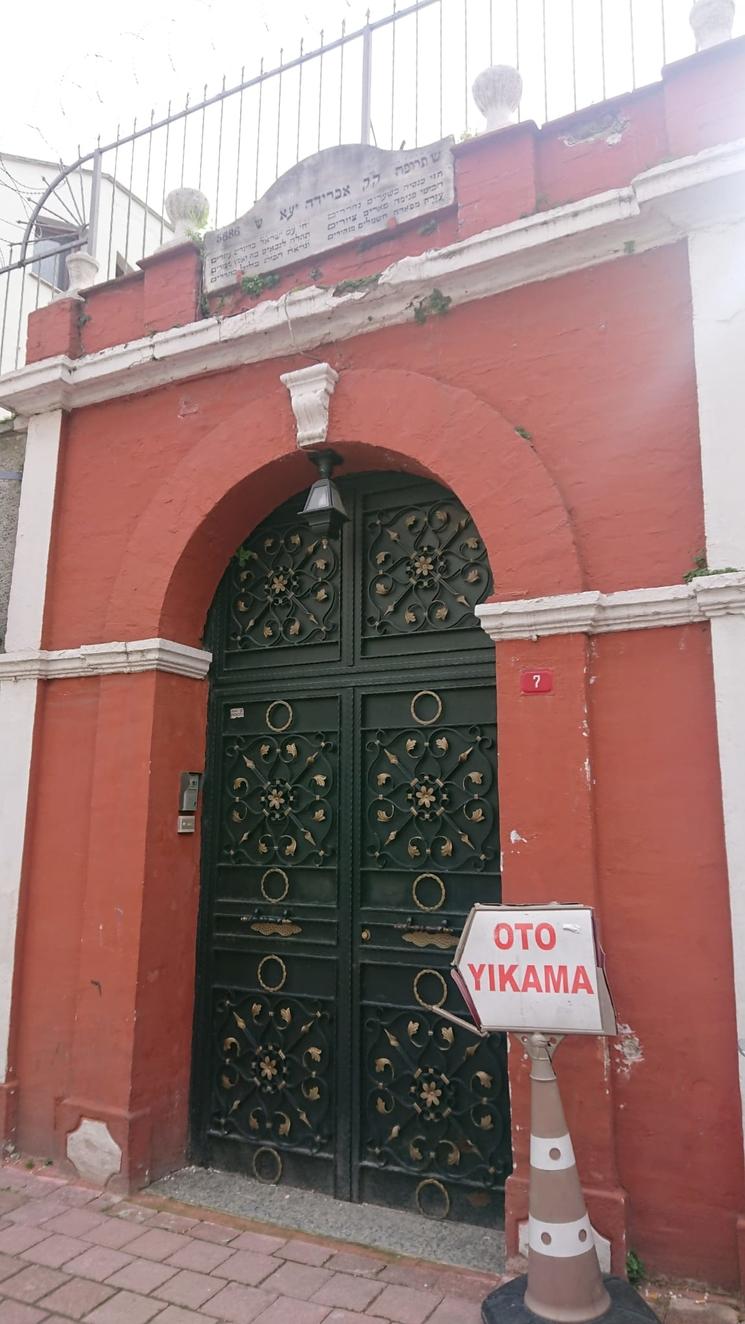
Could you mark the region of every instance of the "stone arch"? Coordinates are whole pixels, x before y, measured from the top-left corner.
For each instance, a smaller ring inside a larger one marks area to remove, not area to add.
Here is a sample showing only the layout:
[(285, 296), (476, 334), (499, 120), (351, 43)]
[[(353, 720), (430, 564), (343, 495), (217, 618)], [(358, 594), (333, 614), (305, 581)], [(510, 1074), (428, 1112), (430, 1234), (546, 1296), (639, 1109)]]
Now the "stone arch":
[[(404, 369), (342, 371), (331, 405), (328, 441), (344, 456), (346, 473), (375, 469), (395, 469), (432, 478), (455, 493), (474, 517), (490, 557), (497, 600), (579, 591), (584, 585), (569, 515), (557, 487), (533, 446), (497, 411), (468, 391)], [(110, 600), (106, 626), (107, 638), (165, 637), (189, 644), (199, 643), (206, 614), (227, 561), (247, 533), (281, 503), (307, 486), (311, 475), (305, 454), (296, 448), (289, 401), (279, 382), (275, 391), (236, 410), (209, 431), (187, 459), (155, 491), (128, 544)]]

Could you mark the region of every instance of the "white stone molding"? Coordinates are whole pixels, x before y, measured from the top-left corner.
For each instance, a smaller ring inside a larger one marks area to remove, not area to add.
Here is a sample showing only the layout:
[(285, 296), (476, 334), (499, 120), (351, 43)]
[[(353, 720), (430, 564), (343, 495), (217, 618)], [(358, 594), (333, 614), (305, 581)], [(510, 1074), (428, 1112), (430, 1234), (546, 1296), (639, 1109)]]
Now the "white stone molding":
[(325, 443), (328, 435), (330, 399), (340, 375), (327, 363), (323, 362), (280, 375), (280, 379), (288, 390), (297, 427), (297, 445), (301, 448)]
[(83, 249), (67, 254), (66, 263), (69, 279), (68, 289), (60, 293), (59, 298), (67, 298), (78, 295), (79, 291), (93, 285), (99, 270), (99, 263), (93, 255)]
[(48, 680), (157, 671), (198, 679), (206, 678), (212, 658), (210, 652), (163, 639), (156, 638), (145, 640), (84, 645), (74, 649), (50, 650), (21, 650), (0, 654), (0, 682), (24, 680)]
[(96, 1185), (105, 1186), (110, 1177), (121, 1171), (122, 1151), (104, 1122), (87, 1118), (82, 1118), (77, 1128), (68, 1134), (66, 1142), (66, 1151), (68, 1159), (75, 1167), (80, 1177)]
[(477, 606), (475, 610), (483, 629), (496, 642), (577, 633), (596, 634), (684, 625), (722, 616), (745, 615), (745, 572), (700, 577), (687, 584), (622, 591), (608, 594), (592, 591), (503, 602), (488, 602)]
[(695, 0), (689, 16), (691, 25), (695, 34), (697, 51), (704, 50), (727, 41), (732, 37), (735, 15), (735, 0)]
[(472, 86), (472, 93), (476, 106), (486, 119), (486, 132), (504, 128), (513, 122), (522, 96), (523, 88), (523, 79), (518, 70), (510, 65), (494, 65), (483, 70), (476, 78)]
[[(0, 1082), (6, 1078), (18, 906), (21, 881), (38, 681), (32, 676), (23, 676), (11, 685), (0, 680)], [(33, 416), (29, 421), (17, 528), (16, 547), (9, 602), (6, 641), (7, 648), (16, 651), (35, 651), (40, 646), (62, 423), (60, 410)]]
[(0, 403), (24, 416), (56, 408), (71, 409), (140, 392), (205, 373), (305, 352), (318, 352), (318, 347), (409, 321), (415, 301), (428, 296), (435, 286), (458, 304), (623, 257), (631, 242), (637, 253), (684, 238), (692, 228), (745, 213), (745, 140), (659, 166), (636, 177), (631, 185), (548, 210), (478, 234), (441, 249), (397, 260), (367, 289), (334, 295), (333, 290), (311, 286), (292, 291), (274, 301), (268, 299), (229, 319), (208, 318), (76, 359), (58, 356), (23, 367), (0, 378)]
[(173, 237), (160, 247), (167, 248), (187, 241), (204, 229), (207, 223), (209, 208), (208, 198), (199, 190), (187, 187), (181, 187), (168, 193), (165, 199), (165, 209), (173, 228)]

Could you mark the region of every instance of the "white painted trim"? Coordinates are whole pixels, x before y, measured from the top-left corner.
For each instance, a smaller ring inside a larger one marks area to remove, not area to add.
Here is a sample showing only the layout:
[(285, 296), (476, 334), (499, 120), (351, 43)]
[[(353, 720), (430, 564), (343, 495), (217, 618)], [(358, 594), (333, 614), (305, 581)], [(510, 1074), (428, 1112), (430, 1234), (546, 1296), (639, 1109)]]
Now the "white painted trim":
[(673, 626), (705, 621), (713, 617), (745, 614), (745, 573), (700, 576), (689, 584), (629, 590), (607, 594), (593, 591), (503, 602), (487, 602), (474, 608), (482, 627), (493, 640), (500, 641), (579, 633), (594, 634)]
[(400, 259), (383, 272), (379, 281), (363, 290), (335, 295), (332, 289), (304, 287), (223, 320), (205, 319), (74, 360), (59, 355), (24, 367), (0, 379), (0, 403), (24, 416), (59, 407), (69, 409), (140, 392), (197, 375), (305, 351), (407, 321), (413, 314), (414, 303), (438, 287), (456, 304), (482, 298), (528, 283), (544, 280), (622, 257), (631, 243), (637, 252), (681, 239), (695, 226), (743, 214), (742, 188), (745, 177), (745, 140), (664, 164), (637, 176), (630, 185), (526, 217), (465, 239), (446, 248)]
[(729, 893), (731, 927), (741, 1113), (743, 1133), (745, 1137), (745, 707), (742, 696), (743, 668), (745, 664), (745, 617), (719, 616), (712, 620), (711, 631), (718, 746)]
[[(8, 1050), (18, 908), (23, 862), (38, 681), (31, 675), (12, 685), (0, 682), (0, 1080), (5, 1080), (8, 1068)], [(62, 412), (56, 410), (29, 419), (19, 510), (16, 545), (8, 611), (6, 642), (9, 649), (33, 651), (40, 647), (62, 423)]]
[[(745, 415), (745, 375), (742, 370), (742, 347), (745, 340), (745, 222), (743, 209), (739, 223), (730, 227), (713, 226), (690, 235), (688, 243), (698, 401), (707, 562), (711, 566), (745, 566), (745, 517), (742, 510), (745, 487), (745, 446), (743, 442), (743, 419)], [(718, 613), (712, 621), (712, 654), (725, 844), (728, 874), (741, 1115), (745, 1138), (745, 708), (742, 697), (742, 680), (745, 663), (745, 619)], [(710, 603), (716, 605), (716, 579), (700, 581), (709, 586)]]
[(280, 375), (280, 380), (287, 388), (296, 422), (298, 448), (326, 443), (328, 430), (330, 398), (339, 379), (339, 374), (327, 363), (323, 362)]
[(75, 649), (51, 650), (29, 650), (0, 654), (0, 681), (35, 680), (49, 680), (90, 676), (140, 673), (154, 670), (202, 680), (207, 674), (212, 658), (210, 652), (162, 639), (149, 639), (138, 641), (83, 645)]
[(745, 445), (743, 441), (743, 420), (745, 416), (745, 374), (741, 368), (745, 338), (745, 209), (739, 225), (724, 229), (717, 227), (691, 235), (688, 243), (698, 401), (707, 557), (709, 566), (745, 568), (745, 517), (742, 512), (745, 489)]
[(5, 643), (8, 650), (38, 647), (41, 641), (48, 561), (62, 422), (62, 413), (56, 409), (48, 413), (36, 415), (29, 420), (18, 520)]

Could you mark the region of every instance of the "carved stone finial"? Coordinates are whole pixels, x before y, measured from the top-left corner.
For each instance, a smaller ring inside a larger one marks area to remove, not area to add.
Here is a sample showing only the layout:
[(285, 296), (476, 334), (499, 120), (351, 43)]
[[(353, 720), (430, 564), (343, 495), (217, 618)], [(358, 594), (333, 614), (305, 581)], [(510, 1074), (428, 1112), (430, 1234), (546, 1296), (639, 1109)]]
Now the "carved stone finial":
[(193, 188), (179, 188), (170, 191), (165, 200), (165, 209), (168, 217), (174, 228), (174, 235), (163, 247), (183, 243), (192, 238), (194, 233), (203, 230), (208, 223), (209, 203), (203, 192)]
[(697, 51), (706, 49), (731, 39), (733, 30), (735, 14), (735, 0), (696, 0), (690, 12), (690, 22), (696, 38), (696, 47)]
[(327, 363), (321, 363), (280, 375), (280, 379), (288, 390), (297, 426), (297, 443), (299, 447), (313, 446), (326, 443), (328, 430), (330, 398), (340, 375)]
[(66, 298), (79, 295), (79, 291), (90, 286), (94, 283), (99, 270), (99, 261), (89, 253), (83, 250), (68, 253), (66, 260), (66, 266), (69, 278), (67, 290), (63, 291), (59, 297)]
[(477, 107), (486, 119), (486, 131), (496, 130), (512, 123), (521, 99), (523, 88), (522, 76), (516, 68), (506, 65), (495, 65), (486, 69), (477, 76), (472, 86), (472, 93)]

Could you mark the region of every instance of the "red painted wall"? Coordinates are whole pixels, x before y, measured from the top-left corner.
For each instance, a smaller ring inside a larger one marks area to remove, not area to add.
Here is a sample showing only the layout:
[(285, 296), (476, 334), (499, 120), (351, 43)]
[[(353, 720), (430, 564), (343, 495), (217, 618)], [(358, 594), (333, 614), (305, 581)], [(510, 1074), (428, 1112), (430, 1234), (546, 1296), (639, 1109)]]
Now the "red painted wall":
[[(558, 1059), (592, 1220), (613, 1242), (616, 1269), (632, 1245), (652, 1269), (733, 1285), (738, 1280), (736, 1218), (745, 1209), (728, 909), (708, 628), (695, 626), (605, 636), (592, 642), (579, 635), (497, 646), (501, 808), (506, 900), (578, 899), (596, 905), (623, 1033), (619, 1041), (567, 1043)], [(704, 541), (689, 280), (685, 245), (677, 244), (452, 309), (422, 326), (411, 322), (322, 349), (341, 377), (331, 404), (330, 439), (351, 471), (370, 467), (430, 474), (457, 492), (476, 520), (489, 551), (498, 598), (679, 583)], [(18, 1142), (33, 1152), (63, 1154), (65, 1135), (83, 1114), (106, 1120), (125, 1153), (125, 1180), (136, 1183), (181, 1161), (186, 1140), (199, 840), (174, 833), (179, 771), (203, 766), (205, 684), (153, 673), (53, 683), (42, 694), (35, 752), (12, 1057), (19, 1088)], [(71, 413), (62, 450), (44, 627), (45, 648), (159, 636), (198, 645), (209, 604), (230, 553), (257, 522), (311, 479), (279, 373), (307, 364), (305, 355), (224, 372)], [(459, 212), (442, 218), (436, 240), (407, 229), (363, 254), (332, 254), (323, 267), (334, 278), (511, 217), (622, 183), (661, 158), (675, 133), (683, 143), (681, 82), (688, 67), (699, 97), (707, 77), (742, 66), (743, 42), (714, 59), (675, 68), (666, 83), (542, 131), (526, 125), (458, 149)], [(189, 321), (198, 295), (195, 250), (188, 246), (147, 264), (143, 276), (90, 295), (82, 325), (60, 304), (32, 329), (33, 354), (104, 346), (117, 331)], [(513, 1047), (511, 1062), (516, 1169), (507, 1196), (510, 1245), (527, 1210), (526, 1065)], [(543, 698), (521, 696), (518, 672), (537, 663), (555, 668), (556, 690)], [(602, 114), (628, 122), (618, 144), (590, 130)], [(508, 192), (486, 185), (492, 151), (507, 170)], [(725, 132), (726, 114), (716, 97), (705, 120), (708, 137)]]
[[(704, 542), (687, 254), (682, 244), (513, 291), (458, 308), (421, 326), (411, 323), (323, 349), (343, 378), (331, 412), (339, 417), (345, 372), (405, 369), (470, 392), (532, 438), (516, 440), (542, 462), (568, 510), (584, 580), (580, 585), (609, 590), (680, 581)], [(43, 645), (58, 648), (122, 637), (145, 638), (162, 632), (156, 605), (147, 597), (148, 577), (157, 575), (160, 561), (214, 469), (211, 433), (224, 420), (233, 417), (230, 451), (239, 453), (244, 474), (259, 451), (264, 463), (285, 454), (298, 491), (308, 482), (308, 469), (294, 448), (293, 418), (279, 374), (307, 361), (297, 357), (218, 374), (73, 413), (63, 459)], [(111, 598), (130, 539), (149, 504), (159, 510), (152, 558), (125, 604), (126, 618), (111, 615)], [(245, 515), (235, 521), (205, 584), (191, 584), (192, 602), (199, 597), (201, 614), (182, 642), (195, 643), (224, 562), (259, 508), (248, 490), (239, 503)], [(462, 496), (482, 488), (483, 474), (473, 469), (474, 441), (464, 429), (450, 458), (453, 484)], [(531, 585), (527, 574), (505, 584), (500, 568), (503, 556), (494, 544), (495, 593), (501, 597), (560, 590), (560, 575), (546, 565), (544, 585)], [(414, 420), (421, 408), (413, 377), (402, 401), (391, 402), (391, 426), (404, 405)], [(438, 444), (438, 418), (434, 416), (418, 462), (426, 468)], [(189, 477), (178, 491), (159, 509), (168, 482), (177, 469)], [(364, 444), (365, 400), (350, 425)], [(377, 387), (369, 380), (369, 408), (377, 407)], [(342, 413), (338, 420), (342, 440), (351, 436)]]

